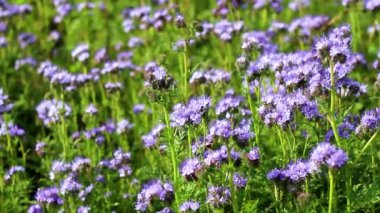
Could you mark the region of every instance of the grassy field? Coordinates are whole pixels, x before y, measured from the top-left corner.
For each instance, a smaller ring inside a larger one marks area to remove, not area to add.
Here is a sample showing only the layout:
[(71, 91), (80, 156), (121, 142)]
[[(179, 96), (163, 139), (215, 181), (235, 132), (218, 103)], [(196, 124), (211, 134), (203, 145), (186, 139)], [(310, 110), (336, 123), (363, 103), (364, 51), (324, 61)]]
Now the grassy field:
[(179, 0), (96, 0), (92, 1), (66, 0), (0, 0), (0, 177), (0, 212), (193, 212), (380, 212), (379, 130), (380, 126), (380, 2), (376, 0)]

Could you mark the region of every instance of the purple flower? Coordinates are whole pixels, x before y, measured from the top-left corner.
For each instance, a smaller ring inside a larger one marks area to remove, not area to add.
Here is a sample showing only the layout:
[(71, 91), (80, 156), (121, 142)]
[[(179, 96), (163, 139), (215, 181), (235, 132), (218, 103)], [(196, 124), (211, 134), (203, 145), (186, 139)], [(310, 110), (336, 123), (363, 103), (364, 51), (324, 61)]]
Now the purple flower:
[(77, 177), (75, 174), (71, 173), (62, 181), (61, 182), (60, 188), (60, 192), (63, 196), (64, 195), (71, 192), (78, 192), (81, 188), (82, 190), (83, 186), (82, 184), (78, 182)]
[(96, 52), (94, 57), (95, 61), (99, 63), (99, 62), (106, 61), (108, 57), (107, 50), (106, 48), (102, 48), (97, 51)]
[(148, 63), (145, 67), (145, 72), (146, 70), (148, 83), (153, 89), (160, 90), (165, 90), (171, 88), (174, 84), (174, 80), (171, 76), (167, 74), (167, 72), (165, 68), (154, 63)]
[(51, 31), (49, 36), (49, 40), (56, 41), (58, 41), (61, 37), (60, 33), (57, 31)]
[(175, 17), (174, 21), (176, 25), (178, 28), (182, 28), (186, 27), (185, 19), (184, 19), (183, 15), (179, 14), (178, 13)]
[(77, 172), (84, 169), (84, 168), (89, 167), (91, 162), (89, 158), (80, 157), (76, 157), (72, 162), (70, 165), (71, 165), (71, 169), (73, 172)]
[(190, 125), (197, 125), (201, 123), (202, 117), (208, 110), (211, 104), (211, 100), (209, 97), (205, 96), (201, 96), (199, 97), (195, 97), (191, 98), (187, 104), (177, 104), (173, 107), (173, 111), (170, 115), (171, 125), (173, 127), (181, 127), (187, 124)]
[(379, 8), (380, 8), (380, 1), (376, 0), (364, 0), (364, 7), (366, 10), (373, 11)]
[(165, 208), (161, 210), (156, 212), (157, 213), (173, 213), (173, 211), (171, 211), (171, 209), (167, 207), (165, 207)]
[(211, 123), (210, 127), (209, 128), (209, 133), (211, 136), (215, 136), (224, 138), (228, 138), (233, 135), (233, 131), (230, 120), (224, 119), (222, 120), (217, 120)]
[(86, 206), (81, 206), (77, 209), (77, 213), (89, 213), (91, 209), (90, 207)]
[(245, 69), (247, 68), (249, 63), (248, 58), (246, 55), (241, 55), (243, 56), (240, 56), (237, 58), (235, 63), (236, 67), (238, 67), (240, 69)]
[(99, 176), (98, 174), (95, 178), (95, 181), (101, 183), (105, 183), (106, 181), (105, 177), (104, 176), (99, 174)]
[(142, 140), (145, 147), (148, 148), (149, 148), (157, 144), (158, 138), (160, 134), (164, 129), (166, 126), (162, 124), (158, 124), (157, 126), (153, 128), (151, 132), (147, 134), (142, 136)]
[(38, 118), (42, 120), (45, 126), (51, 125), (51, 124), (59, 122), (62, 118), (67, 117), (71, 114), (71, 107), (63, 102), (58, 100), (53, 99), (51, 100), (44, 100), (41, 102), (39, 104), (36, 108), (37, 114), (38, 112)]
[(91, 184), (90, 185), (86, 187), (80, 191), (79, 190), (78, 196), (81, 201), (85, 201), (86, 198), (89, 193), (91, 193), (92, 189), (93, 191), (94, 186), (95, 185)]
[(37, 154), (41, 156), (45, 153), (44, 148), (46, 145), (46, 143), (42, 142), (37, 142), (35, 146), (35, 150)]
[(255, 137), (255, 135), (251, 130), (251, 120), (246, 119), (242, 119), (244, 120), (241, 120), (239, 125), (233, 130), (233, 135), (235, 139), (239, 144), (240, 145), (246, 145), (250, 139)]
[(334, 145), (324, 142), (326, 143), (319, 143), (313, 150), (310, 155), (310, 160), (320, 165), (320, 164), (324, 164), (331, 168), (337, 168), (341, 167), (348, 161), (348, 157), (346, 153), (342, 150), (338, 148)]
[(273, 36), (267, 32), (259, 31), (251, 31), (242, 34), (242, 42), (241, 47), (245, 52), (249, 52), (253, 50), (258, 50), (263, 53), (266, 54), (277, 52), (277, 46), (273, 44), (271, 40)]
[(138, 47), (143, 45), (144, 43), (142, 39), (138, 37), (131, 37), (128, 41), (128, 45), (131, 49), (132, 48)]
[(18, 41), (21, 48), (23, 49), (30, 45), (31, 44), (35, 43), (36, 39), (36, 38), (33, 34), (29, 33), (22, 33), (18, 35)]
[(133, 110), (132, 110), (134, 114), (139, 114), (145, 110), (145, 105), (143, 104), (137, 104), (133, 106)]
[(282, 10), (283, 9), (281, 4), (282, 2), (282, 0), (256, 0), (254, 3), (253, 8), (256, 10), (262, 9), (263, 8), (267, 6), (268, 6), (273, 9), (276, 13), (280, 13)]
[(180, 212), (196, 212), (200, 207), (200, 206), (199, 202), (191, 201), (192, 200), (188, 201), (187, 201), (182, 204), (181, 203), (180, 209), (179, 207)]
[(135, 205), (135, 209), (138, 211), (146, 211), (147, 208), (152, 201), (154, 199), (158, 199), (162, 201), (166, 201), (171, 202), (174, 195), (173, 188), (173, 186), (169, 183), (164, 183), (164, 184), (159, 180), (151, 180), (144, 184), (141, 190), (138, 194), (137, 197), (137, 201)]
[(268, 180), (277, 181), (282, 181), (286, 179), (286, 177), (283, 170), (277, 169), (277, 168), (272, 170), (267, 174), (267, 178)]
[(95, 105), (93, 104), (89, 104), (86, 109), (85, 112), (87, 114), (92, 115), (97, 114), (98, 111)]
[(259, 163), (260, 157), (259, 148), (257, 147), (255, 147), (251, 149), (246, 155), (248, 160), (251, 164), (256, 165)]
[(2, 115), (4, 113), (8, 112), (13, 109), (13, 104), (11, 103), (10, 102), (8, 95), (4, 94), (4, 92), (2, 88), (0, 88), (0, 115)]
[(352, 132), (354, 132), (355, 129), (359, 123), (359, 118), (360, 117), (356, 116), (349, 115), (345, 117), (343, 121), (338, 127), (338, 133), (340, 137), (347, 139), (349, 138)]
[(117, 91), (121, 90), (123, 87), (122, 83), (118, 82), (108, 82), (104, 84), (104, 88), (109, 92), (111, 93)]
[(247, 183), (247, 179), (237, 173), (234, 173), (233, 177), (233, 181), (234, 185), (238, 188), (245, 188), (245, 187)]
[(71, 54), (72, 58), (76, 59), (81, 62), (82, 62), (88, 59), (90, 55), (89, 50), (89, 46), (86, 44), (83, 43), (78, 45), (72, 50)]
[(124, 19), (123, 23), (122, 24), (124, 31), (124, 32), (128, 33), (135, 29), (135, 27), (134, 23), (132, 19)]
[(301, 9), (302, 8), (308, 7), (310, 4), (310, 0), (292, 0), (289, 4), (288, 6), (291, 10), (296, 11)]
[(197, 174), (201, 171), (203, 167), (201, 163), (198, 158), (190, 158), (192, 159), (187, 159), (182, 162), (180, 166), (180, 171), (181, 175), (185, 177), (188, 180), (197, 179)]
[(124, 119), (120, 120), (117, 124), (117, 128), (116, 132), (119, 134), (125, 133), (129, 131), (134, 125), (131, 123), (126, 119)]
[(341, 1), (343, 6), (347, 6), (355, 2), (357, 0), (343, 0)]
[(205, 38), (210, 35), (211, 32), (214, 27), (214, 25), (210, 23), (206, 22), (202, 22), (196, 29), (197, 30), (196, 35), (197, 38)]
[(172, 45), (172, 49), (175, 51), (176, 51), (184, 50), (185, 48), (186, 47), (193, 46), (195, 44), (195, 40), (193, 39), (183, 40), (185, 39), (181, 39), (177, 41)]
[(318, 168), (316, 164), (311, 161), (298, 160), (298, 161), (289, 164), (285, 170), (283, 170), (283, 173), (286, 178), (293, 182), (297, 182), (303, 180), (308, 176), (316, 172)]
[(230, 189), (229, 189), (225, 187), (216, 186), (212, 186), (208, 188), (207, 203), (215, 207), (219, 207), (230, 202), (231, 194)]
[(50, 173), (51, 179), (54, 179), (55, 175), (56, 174), (65, 172), (71, 170), (71, 165), (70, 163), (66, 163), (62, 161), (58, 161), (56, 160), (52, 162), (51, 169), (51, 175)]
[(17, 125), (10, 122), (9, 123), (5, 123), (0, 117), (0, 136), (9, 134), (9, 136), (14, 137), (19, 136), (23, 136), (25, 134), (25, 130), (21, 128)]
[(306, 15), (306, 16), (299, 18), (293, 20), (288, 27), (288, 31), (293, 34), (300, 35), (304, 37), (310, 37), (312, 33), (312, 30), (316, 30), (328, 24), (329, 20), (329, 17), (325, 16), (317, 15)]
[(43, 213), (43, 207), (42, 209), (41, 205), (37, 204), (35, 204), (31, 205), (28, 209), (28, 213)]
[(119, 177), (123, 178), (121, 177), (126, 177), (131, 175), (132, 173), (132, 168), (129, 166), (127, 165), (123, 165), (118, 169)]
[(59, 191), (57, 187), (48, 187), (46, 188), (39, 188), (35, 196), (35, 198), (38, 202), (42, 203), (53, 204), (62, 205), (64, 201), (60, 196), (59, 198)]
[(209, 84), (224, 83), (228, 83), (230, 80), (231, 76), (230, 72), (220, 69), (208, 69), (210, 70), (202, 71), (204, 70), (199, 70), (195, 71), (190, 79), (190, 84)]
[(18, 70), (23, 66), (27, 65), (31, 67), (35, 67), (37, 64), (36, 60), (31, 57), (26, 57), (28, 58), (24, 58), (16, 60), (15, 65), (15, 69)]
[(8, 46), (8, 44), (7, 40), (4, 36), (0, 36), (0, 48), (3, 48)]
[(223, 146), (218, 149), (209, 151), (209, 150), (204, 153), (204, 163), (208, 166), (220, 166), (223, 162), (227, 161), (228, 157), (227, 147), (225, 146)]
[(343, 150), (339, 149), (329, 157), (326, 161), (327, 166), (331, 168), (339, 168), (343, 166), (348, 161), (348, 157), (346, 153)]
[(380, 124), (380, 107), (378, 108), (377, 108), (365, 111), (361, 117), (358, 125), (355, 130), (355, 133), (360, 134), (370, 133), (377, 130), (379, 128)]
[(4, 179), (6, 182), (10, 181), (11, 177), (16, 173), (21, 172), (25, 172), (25, 168), (21, 166), (14, 166), (10, 168), (5, 174)]
[(228, 92), (225, 97), (224, 97), (219, 101), (215, 107), (215, 111), (217, 115), (220, 115), (226, 113), (226, 112), (235, 111), (239, 108), (244, 101), (244, 98), (241, 96), (235, 96), (233, 93), (233, 91), (229, 92)]
[(320, 164), (322, 163), (334, 153), (336, 152), (336, 148), (333, 144), (332, 146), (330, 143), (323, 142), (325, 143), (319, 143), (313, 150), (310, 155), (310, 160)]
[(213, 31), (222, 41), (224, 41), (228, 42), (232, 40), (233, 35), (242, 30), (243, 26), (243, 21), (231, 22), (230, 22), (226, 20), (222, 20), (216, 23), (215, 23)]

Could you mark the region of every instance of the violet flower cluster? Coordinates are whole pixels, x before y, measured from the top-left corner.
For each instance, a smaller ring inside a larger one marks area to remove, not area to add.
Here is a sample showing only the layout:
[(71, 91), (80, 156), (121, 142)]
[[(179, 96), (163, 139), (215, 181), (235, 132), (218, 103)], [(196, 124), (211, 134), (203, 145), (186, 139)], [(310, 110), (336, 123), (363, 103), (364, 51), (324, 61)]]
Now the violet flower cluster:
[(191, 85), (192, 84), (194, 85), (203, 84), (208, 84), (225, 83), (229, 83), (231, 77), (231, 73), (227, 71), (220, 69), (209, 69), (207, 70), (198, 70), (194, 71), (189, 81)]
[(287, 181), (291, 183), (295, 183), (303, 181), (308, 177), (316, 173), (321, 171), (321, 166), (324, 165), (328, 166), (330, 168), (337, 169), (341, 167), (346, 164), (348, 160), (348, 156), (343, 150), (336, 147), (336, 146), (326, 142), (323, 142), (314, 147), (310, 154), (310, 158), (307, 160), (298, 160), (289, 164), (283, 169), (274, 169), (270, 171), (267, 175), (267, 179), (274, 181), (278, 181), (282, 182)]
[(169, 204), (172, 200), (174, 195), (173, 187), (171, 183), (167, 182), (163, 183), (159, 180), (151, 180), (145, 183), (144, 183), (142, 188), (140, 192), (139, 192), (137, 196), (137, 200), (135, 205), (135, 209), (138, 211), (142, 211), (143, 212), (147, 210), (152, 201), (156, 199), (162, 201), (168, 202)]
[(211, 99), (207, 96), (201, 96), (199, 97), (194, 97), (190, 99), (188, 103), (185, 104), (181, 103), (177, 104), (173, 107), (173, 111), (170, 115), (171, 126), (174, 127), (182, 127), (186, 125), (197, 125), (201, 123), (203, 115), (206, 114), (211, 104)]

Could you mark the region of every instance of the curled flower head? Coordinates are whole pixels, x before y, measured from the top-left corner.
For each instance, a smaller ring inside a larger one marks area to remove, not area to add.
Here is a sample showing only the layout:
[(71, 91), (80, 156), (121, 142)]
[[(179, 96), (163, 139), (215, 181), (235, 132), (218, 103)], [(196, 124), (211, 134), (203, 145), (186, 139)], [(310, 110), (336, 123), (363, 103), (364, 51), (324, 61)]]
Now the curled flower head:
[(203, 167), (201, 163), (202, 162), (197, 159), (199, 158), (190, 158), (192, 159), (188, 159), (182, 162), (180, 166), (180, 172), (185, 178), (189, 180), (198, 178), (197, 177), (197, 174), (201, 171)]
[(236, 172), (233, 176), (233, 181), (234, 185), (238, 188), (243, 188), (245, 187), (247, 183), (247, 179), (239, 174), (237, 173)]
[(35, 198), (38, 202), (42, 203), (53, 204), (62, 205), (64, 201), (60, 196), (59, 198), (59, 191), (57, 187), (49, 187), (47, 188), (42, 188), (38, 189), (37, 194), (36, 192)]
[(187, 201), (182, 204), (181, 205), (179, 210), (181, 211), (179, 212), (196, 212), (200, 207), (200, 206), (199, 202), (191, 201), (192, 200), (188, 201)]
[(319, 165), (324, 164), (331, 168), (339, 168), (343, 166), (348, 160), (348, 156), (347, 155), (344, 151), (329, 143), (323, 142), (325, 143), (320, 143), (315, 147), (311, 153), (310, 158), (310, 160), (318, 164)]
[(36, 108), (36, 110), (38, 114), (39, 119), (41, 119), (46, 126), (50, 125), (54, 123), (60, 122), (62, 118), (68, 117), (71, 113), (71, 107), (67, 104), (61, 101), (54, 99), (50, 100), (43, 100)]
[(210, 186), (208, 189), (207, 201), (206, 202), (211, 205), (215, 207), (219, 207), (224, 205), (230, 202), (231, 194), (230, 189), (226, 188), (227, 187), (215, 186)]
[(191, 98), (187, 104), (178, 104), (173, 107), (173, 111), (170, 115), (171, 125), (173, 127), (181, 127), (187, 124), (197, 125), (201, 123), (202, 117), (208, 110), (211, 104), (211, 100), (209, 97), (205, 96), (201, 96), (199, 97), (195, 97)]

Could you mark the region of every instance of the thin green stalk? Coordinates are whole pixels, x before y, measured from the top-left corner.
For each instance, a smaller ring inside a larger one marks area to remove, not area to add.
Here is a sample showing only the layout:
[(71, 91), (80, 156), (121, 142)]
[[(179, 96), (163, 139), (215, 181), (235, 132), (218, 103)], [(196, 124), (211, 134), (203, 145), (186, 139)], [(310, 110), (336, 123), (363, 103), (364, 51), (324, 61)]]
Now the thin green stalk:
[(186, 35), (185, 31), (182, 28), (182, 33), (185, 38), (185, 42), (183, 56), (183, 73), (184, 91), (184, 101), (186, 101), (188, 97), (188, 70), (189, 66), (188, 57), (188, 46), (187, 42)]
[(246, 90), (248, 102), (251, 113), (252, 121), (253, 119), (253, 124), (252, 124), (256, 134), (255, 141), (256, 139), (256, 145), (260, 145), (257, 143), (259, 143), (259, 139), (258, 132), (256, 132), (256, 124), (255, 113), (253, 105), (251, 96), (250, 91), (248, 76), (245, 77), (246, 83)]
[(375, 139), (378, 133), (379, 132), (375, 132), (365, 145), (362, 149), (359, 154), (360, 157), (364, 152), (371, 144)]
[(329, 174), (329, 200), (328, 213), (332, 213), (334, 208), (335, 200), (334, 195), (335, 197), (335, 189), (334, 176), (333, 171), (330, 167), (328, 174)]
[(279, 138), (281, 146), (282, 151), (283, 153), (285, 163), (287, 161), (286, 154), (285, 143), (283, 139), (282, 130), (278, 127), (277, 126), (277, 131)]
[(348, 166), (350, 165), (347, 165), (345, 169), (347, 170), (345, 172), (346, 176), (345, 180), (346, 182), (346, 212), (349, 213), (351, 212), (351, 195), (352, 181), (350, 169)]
[(335, 89), (335, 81), (334, 68), (334, 64), (332, 61), (332, 59), (330, 59), (330, 76), (331, 84), (330, 101), (330, 110), (329, 114), (328, 119), (331, 125), (334, 135), (335, 138), (338, 145), (339, 147), (340, 145), (340, 140), (335, 119), (335, 114), (334, 110), (335, 106), (335, 100), (336, 96)]
[[(167, 128), (170, 131), (169, 136), (170, 136), (169, 141), (170, 150), (172, 166), (173, 170), (173, 180), (175, 189), (178, 190), (178, 169), (177, 164), (176, 151), (174, 141), (171, 137), (171, 130), (169, 118), (166, 108), (163, 106), (164, 115)], [(175, 198), (174, 197), (175, 201), (175, 202), (177, 206), (177, 199)]]
[(188, 157), (191, 158), (192, 156), (192, 151), (191, 136), (191, 132), (189, 127), (188, 126), (187, 133), (188, 147), (189, 151), (188, 149)]
[(330, 105), (330, 113), (333, 114), (334, 112), (335, 96), (335, 83), (334, 68), (334, 64), (330, 58), (330, 76), (331, 84), (331, 88), (330, 97), (331, 95), (330, 102), (331, 100)]
[(9, 130), (6, 135), (7, 143), (7, 149), (10, 154), (11, 157), (13, 157), (13, 151), (11, 142), (11, 138), (9, 132)]
[(337, 126), (336, 124), (334, 115), (331, 115), (327, 117), (329, 122), (330, 122), (330, 124), (332, 128), (335, 139), (339, 147), (340, 145), (340, 138), (338, 132)]
[(276, 207), (276, 213), (280, 212), (280, 208), (279, 204), (280, 205), (279, 190), (276, 184), (274, 184), (275, 199), (276, 203), (275, 205)]
[(231, 156), (231, 149), (228, 144), (228, 142), (227, 141), (227, 146), (229, 166), (229, 184), (231, 192), (231, 196), (233, 212), (239, 212), (239, 208), (237, 202), (236, 196), (236, 192), (235, 187), (233, 181), (233, 160)]

